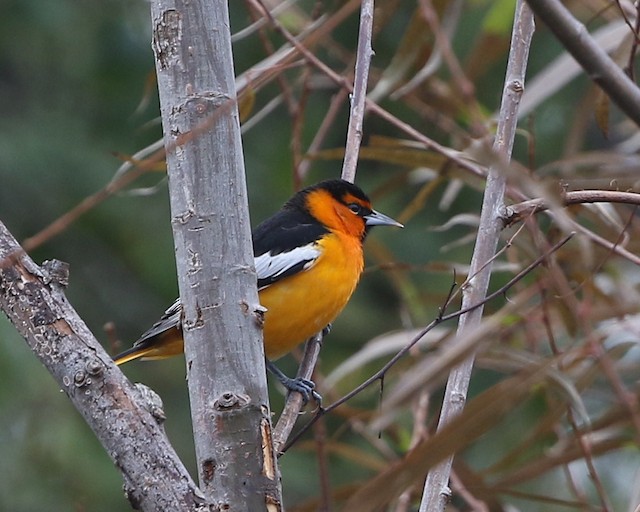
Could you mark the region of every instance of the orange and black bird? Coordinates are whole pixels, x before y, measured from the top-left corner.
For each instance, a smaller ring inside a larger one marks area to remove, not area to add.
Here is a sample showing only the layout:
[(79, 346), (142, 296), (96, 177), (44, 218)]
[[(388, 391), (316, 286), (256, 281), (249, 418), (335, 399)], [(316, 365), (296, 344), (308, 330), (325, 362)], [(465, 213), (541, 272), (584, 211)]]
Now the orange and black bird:
[[(381, 225), (403, 227), (400, 223), (374, 210), (369, 199), (361, 189), (352, 183), (340, 179), (324, 181), (299, 191), (274, 215), (260, 224), (253, 232), (253, 250), (260, 303), (267, 309), (264, 319), (264, 348), (269, 368), (287, 389), (301, 392), (306, 400), (313, 393), (314, 384), (309, 381), (286, 377), (271, 361), (286, 354), (299, 344), (331, 324), (348, 302), (358, 282), (364, 267), (363, 243), (371, 227)], [(167, 309), (162, 318), (140, 337), (131, 348), (115, 357), (115, 362), (119, 365), (138, 358), (159, 359), (182, 353), (184, 344), (181, 329), (181, 306), (179, 298)]]

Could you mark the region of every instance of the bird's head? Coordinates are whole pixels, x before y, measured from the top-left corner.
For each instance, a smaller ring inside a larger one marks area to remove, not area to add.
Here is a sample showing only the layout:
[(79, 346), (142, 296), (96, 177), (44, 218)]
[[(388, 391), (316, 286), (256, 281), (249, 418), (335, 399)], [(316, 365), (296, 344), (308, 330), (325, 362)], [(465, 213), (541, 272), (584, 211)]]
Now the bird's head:
[(305, 209), (317, 220), (330, 229), (340, 231), (364, 239), (370, 228), (377, 225), (402, 227), (404, 226), (391, 218), (374, 210), (368, 197), (358, 186), (341, 179), (336, 179), (321, 182), (298, 192), (290, 202)]

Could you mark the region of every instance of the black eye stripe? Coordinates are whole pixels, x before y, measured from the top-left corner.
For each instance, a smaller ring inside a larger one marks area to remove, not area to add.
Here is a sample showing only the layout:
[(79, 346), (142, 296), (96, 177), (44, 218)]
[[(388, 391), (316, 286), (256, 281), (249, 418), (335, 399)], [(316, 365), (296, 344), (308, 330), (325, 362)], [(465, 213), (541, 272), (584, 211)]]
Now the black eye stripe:
[(352, 203), (348, 203), (346, 206), (355, 214), (361, 217), (364, 217), (371, 214), (372, 210), (363, 205), (353, 202)]

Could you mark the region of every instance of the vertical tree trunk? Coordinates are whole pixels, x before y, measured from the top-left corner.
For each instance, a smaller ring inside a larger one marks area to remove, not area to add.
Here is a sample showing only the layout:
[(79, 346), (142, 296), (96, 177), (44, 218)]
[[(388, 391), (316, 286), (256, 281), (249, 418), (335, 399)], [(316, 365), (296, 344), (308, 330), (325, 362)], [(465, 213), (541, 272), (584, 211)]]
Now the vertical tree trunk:
[(262, 313), (259, 305), (250, 239), (250, 229), (233, 68), (227, 3), (222, 0), (152, 0), (153, 46), (157, 70), (168, 170), (179, 285), (182, 303), (186, 361), (200, 486), (208, 498), (223, 508), (241, 511), (278, 510), (281, 503), (278, 472), (271, 441), (271, 428), (260, 323)]

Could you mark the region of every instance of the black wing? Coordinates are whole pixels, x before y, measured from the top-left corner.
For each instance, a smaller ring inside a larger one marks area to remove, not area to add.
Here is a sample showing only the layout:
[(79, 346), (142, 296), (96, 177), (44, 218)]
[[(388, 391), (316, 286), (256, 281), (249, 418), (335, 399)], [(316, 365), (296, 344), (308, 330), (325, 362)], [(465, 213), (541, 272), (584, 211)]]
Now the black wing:
[(159, 320), (155, 323), (147, 331), (142, 334), (138, 340), (134, 343), (133, 348), (137, 348), (144, 345), (149, 340), (151, 340), (157, 336), (173, 328), (181, 329), (182, 325), (182, 306), (179, 298), (167, 309)]
[(297, 273), (310, 267), (321, 253), (317, 241), (329, 232), (310, 215), (300, 210), (284, 208), (259, 225), (253, 232), (253, 246), (256, 269), (258, 276), (258, 288), (261, 289), (279, 280)]

